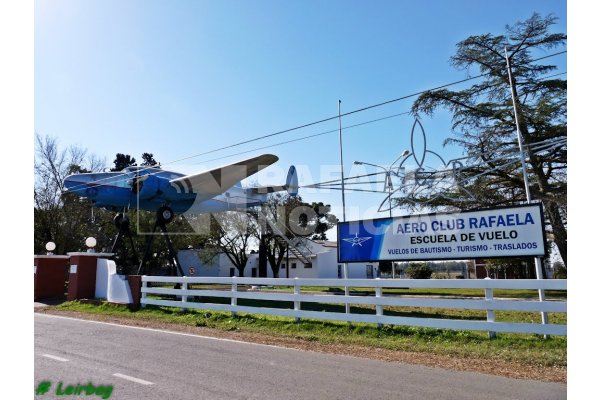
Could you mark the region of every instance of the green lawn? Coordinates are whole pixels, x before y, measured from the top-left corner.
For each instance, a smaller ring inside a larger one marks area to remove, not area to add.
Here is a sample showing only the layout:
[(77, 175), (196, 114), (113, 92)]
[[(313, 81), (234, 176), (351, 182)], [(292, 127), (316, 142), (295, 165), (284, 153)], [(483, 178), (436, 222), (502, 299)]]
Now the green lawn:
[[(405, 351), (428, 353), (454, 357), (498, 360), (542, 367), (567, 367), (567, 337), (552, 337), (545, 339), (537, 335), (511, 334), (499, 334), (493, 339), (489, 339), (486, 332), (460, 331), (399, 326), (384, 326), (379, 328), (373, 324), (334, 322), (304, 319), (296, 323), (292, 318), (241, 314), (234, 317), (229, 313), (200, 310), (184, 310), (168, 307), (149, 306), (137, 311), (131, 311), (127, 307), (105, 303), (98, 305), (69, 302), (57, 306), (57, 310), (68, 310), (146, 320), (154, 320), (172, 324), (207, 327), (225, 331), (245, 331), (276, 337), (285, 337), (314, 342), (344, 344)], [(385, 314), (442, 318), (485, 319), (485, 311), (448, 310), (404, 308), (398, 309), (385, 307)], [(539, 313), (512, 313), (496, 312), (497, 321), (509, 320), (516, 322), (539, 322)], [(343, 312), (343, 305), (313, 304), (314, 309)], [(566, 323), (566, 314), (550, 314), (551, 323)], [(238, 305), (266, 306), (257, 301), (239, 299)], [(375, 312), (368, 307), (353, 308), (354, 312)], [(302, 309), (310, 309), (307, 302)], [(230, 299), (222, 299), (218, 302), (228, 302)], [(287, 308), (290, 304), (278, 304)]]

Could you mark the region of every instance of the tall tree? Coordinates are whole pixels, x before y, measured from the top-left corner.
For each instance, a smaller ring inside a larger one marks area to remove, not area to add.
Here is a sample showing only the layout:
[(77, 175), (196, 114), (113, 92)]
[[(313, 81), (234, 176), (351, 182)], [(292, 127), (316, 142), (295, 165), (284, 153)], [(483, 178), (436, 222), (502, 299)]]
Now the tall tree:
[(210, 221), (210, 233), (199, 238), (202, 243), (203, 250), (202, 261), (207, 262), (211, 260), (220, 253), (225, 254), (237, 270), (240, 277), (244, 277), (244, 273), (248, 260), (248, 256), (250, 249), (255, 243), (258, 226), (254, 217), (248, 213), (242, 212), (223, 212), (209, 215)]
[(113, 171), (120, 171), (128, 167), (137, 165), (135, 158), (134, 158), (127, 154), (117, 153), (114, 161), (113, 162), (115, 166), (110, 170)]
[[(260, 231), (259, 240), (265, 249), (268, 261), (271, 267), (274, 277), (278, 277), (281, 263), (286, 253), (287, 247), (286, 239), (291, 240), (298, 238), (317, 240), (327, 240), (326, 231), (335, 226), (337, 219), (330, 211), (330, 206), (321, 202), (305, 203), (300, 196), (291, 196), (286, 194), (276, 193), (270, 195), (262, 210), (262, 218), (268, 218), (276, 227), (279, 232), (275, 232), (270, 225), (262, 222), (262, 227)], [(280, 233), (285, 236), (283, 241)]]
[(141, 166), (155, 167), (159, 167), (160, 165), (154, 158), (153, 154), (151, 153), (143, 153), (142, 156), (143, 161), (141, 164)]
[[(471, 166), (462, 170), (462, 184), (475, 198), (457, 199), (440, 198), (429, 205), (440, 207), (452, 205), (467, 209), (479, 206), (507, 205), (526, 201), (526, 196), (518, 148), (512, 99), (514, 95), (519, 125), (527, 159), (527, 170), (532, 198), (543, 202), (549, 232), (566, 266), (567, 260), (566, 197), (567, 188), (566, 113), (566, 80), (548, 74), (556, 70), (556, 66), (548, 64), (549, 59), (537, 60), (553, 49), (562, 49), (566, 41), (566, 34), (551, 33), (550, 28), (557, 20), (552, 14), (543, 18), (535, 12), (528, 20), (507, 27), (504, 35), (487, 34), (472, 36), (457, 44), (457, 50), (450, 63), (457, 69), (468, 70), (474, 67), (483, 75), (480, 82), (466, 89), (455, 91), (444, 89), (424, 93), (415, 102), (412, 109), (414, 114), (424, 113), (430, 115), (439, 107), (449, 109), (453, 115), (453, 131), (458, 136), (445, 141), (464, 147)], [(505, 48), (512, 67), (513, 91), (509, 84)], [(402, 205), (403, 199), (394, 199)]]
[(44, 136), (36, 133), (35, 137), (34, 192), (34, 252), (38, 254), (43, 253), (45, 243), (52, 240), (57, 244), (56, 254), (63, 254), (67, 251), (74, 251), (82, 249), (86, 235), (90, 235), (91, 217), (91, 204), (75, 195), (64, 192), (64, 179), (71, 174), (81, 172), (99, 171), (104, 167), (105, 161), (93, 155), (89, 155), (86, 150), (76, 146), (61, 149), (56, 138), (49, 136)]

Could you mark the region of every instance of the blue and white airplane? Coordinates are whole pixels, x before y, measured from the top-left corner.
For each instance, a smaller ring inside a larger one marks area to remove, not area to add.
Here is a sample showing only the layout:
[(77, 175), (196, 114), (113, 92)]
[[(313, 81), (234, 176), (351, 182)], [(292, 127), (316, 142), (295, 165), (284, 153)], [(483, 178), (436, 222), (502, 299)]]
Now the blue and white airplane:
[(176, 214), (190, 213), (195, 214), (226, 211), (242, 211), (266, 202), (268, 193), (286, 191), (291, 195), (296, 196), (298, 189), (298, 179), (295, 166), (290, 166), (285, 184), (281, 186), (269, 186), (250, 188), (243, 188), (240, 182), (277, 161), (279, 157), (269, 154), (259, 156), (193, 175), (185, 175), (180, 173), (149, 167), (130, 167), (118, 172), (81, 173), (68, 176), (65, 181), (65, 190), (91, 200), (95, 206), (115, 211), (122, 211), (132, 208), (157, 212), (158, 219), (164, 223), (170, 222)]

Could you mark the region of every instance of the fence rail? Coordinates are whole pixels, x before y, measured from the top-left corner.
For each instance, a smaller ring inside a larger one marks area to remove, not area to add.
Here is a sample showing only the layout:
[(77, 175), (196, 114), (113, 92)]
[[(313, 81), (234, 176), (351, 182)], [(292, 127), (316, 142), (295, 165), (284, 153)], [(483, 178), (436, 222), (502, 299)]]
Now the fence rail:
[[(567, 335), (567, 325), (555, 324), (505, 322), (495, 322), (495, 311), (546, 312), (567, 313), (567, 301), (500, 299), (493, 297), (493, 289), (567, 290), (567, 280), (497, 280), (485, 279), (481, 280), (345, 279), (306, 279), (189, 277), (168, 277), (142, 276), (142, 306), (151, 305), (176, 307), (186, 309), (206, 309), (230, 312), (235, 314), (239, 312), (312, 319), (413, 326), (461, 330), (474, 330), (494, 332), (530, 333), (548, 335)], [(446, 309), (487, 310), (486, 320), (466, 320), (443, 318), (427, 318), (384, 315), (384, 306), (391, 307), (420, 307)], [(482, 298), (454, 298), (411, 297), (383, 294), (383, 288), (482, 289)], [(375, 314), (302, 310), (302, 303), (375, 305)], [(375, 295), (316, 294), (302, 293), (302, 287), (343, 287), (372, 289)], [(237, 305), (237, 299), (259, 300), (269, 302), (289, 302), (294, 308), (260, 307)], [(279, 293), (241, 290), (238, 285), (267, 286), (288, 286), (293, 289), (293, 293)], [(227, 285), (230, 289), (189, 289), (192, 284)], [(229, 304), (195, 301), (199, 298), (229, 298)], [(180, 288), (155, 287), (148, 284), (179, 284)], [(181, 300), (154, 299), (148, 296), (175, 296)]]

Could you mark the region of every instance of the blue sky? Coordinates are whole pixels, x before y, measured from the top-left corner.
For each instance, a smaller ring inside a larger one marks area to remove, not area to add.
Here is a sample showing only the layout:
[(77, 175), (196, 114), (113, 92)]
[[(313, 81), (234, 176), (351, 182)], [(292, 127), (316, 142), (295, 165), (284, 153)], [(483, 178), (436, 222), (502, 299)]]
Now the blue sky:
[[(267, 152), (279, 155), (278, 168), (271, 175), (259, 176), (260, 181), (279, 178), (291, 163), (299, 167), (301, 185), (339, 178), (339, 148), (337, 132), (302, 141), (260, 150), (256, 148), (337, 129), (338, 120), (332, 121), (230, 149), (176, 161), (236, 143), (337, 115), (339, 99), (344, 113), (465, 78), (468, 72), (455, 70), (448, 64), (458, 42), (471, 35), (487, 33), (502, 34), (505, 25), (530, 17), (533, 12), (558, 16), (555, 32), (566, 32), (566, 1), (352, 1), (107, 1), (39, 0), (34, 3), (34, 128), (39, 134), (56, 136), (63, 146), (78, 145), (112, 163), (117, 152), (130, 154), (140, 160), (142, 152), (149, 152), (168, 169), (191, 173)], [(343, 131), (345, 176), (374, 171), (351, 165), (354, 159), (387, 166), (409, 147), (413, 117), (405, 115)], [(460, 149), (442, 148), (442, 141), (450, 135), (450, 116), (440, 111), (432, 118), (423, 119), (429, 147), (448, 159), (460, 155)], [(375, 213), (383, 195), (347, 193), (348, 220), (388, 215)], [(348, 126), (408, 111), (414, 97), (343, 118), (342, 125)], [(305, 200), (332, 203), (341, 217), (341, 192), (320, 192), (306, 189), (300, 193)], [(566, 72), (566, 55), (551, 59), (560, 67), (558, 72)]]

